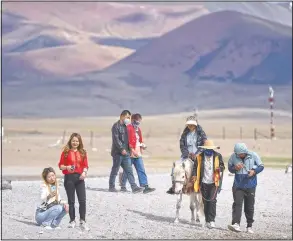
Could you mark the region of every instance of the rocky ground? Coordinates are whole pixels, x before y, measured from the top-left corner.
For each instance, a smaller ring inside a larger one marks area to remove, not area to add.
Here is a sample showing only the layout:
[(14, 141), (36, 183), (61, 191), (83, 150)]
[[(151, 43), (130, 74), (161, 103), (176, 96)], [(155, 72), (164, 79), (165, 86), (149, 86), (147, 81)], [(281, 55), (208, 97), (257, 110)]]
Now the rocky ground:
[[(38, 202), (40, 181), (26, 181), (12, 182), (12, 190), (2, 190), (2, 216), (3, 220), (2, 233), (2, 239), (54, 239), (58, 238), (65, 239), (179, 239), (292, 239), (292, 174), (285, 174), (283, 170), (275, 170), (266, 168), (263, 173), (259, 174), (255, 208), (255, 221), (254, 226), (255, 234), (239, 233), (233, 233), (226, 229), (231, 220), (232, 197), (231, 188), (234, 177), (225, 173), (223, 189), (218, 198), (217, 208), (216, 229), (210, 230), (199, 225), (190, 225), (189, 198), (185, 196), (180, 214), (181, 223), (174, 225), (176, 197), (165, 193), (170, 184), (170, 174), (163, 174), (149, 175), (149, 183), (158, 189), (154, 192), (147, 194), (117, 193), (111, 193), (107, 192), (108, 178), (91, 178), (86, 180), (87, 190), (87, 221), (92, 230), (82, 233), (79, 228), (73, 230), (67, 228), (68, 216), (61, 223), (61, 230), (43, 230), (34, 223), (34, 211)], [(245, 230), (245, 218), (243, 214), (241, 228)], [(65, 192), (62, 185), (61, 190), (62, 197), (66, 198)], [(202, 225), (205, 220), (201, 219)]]

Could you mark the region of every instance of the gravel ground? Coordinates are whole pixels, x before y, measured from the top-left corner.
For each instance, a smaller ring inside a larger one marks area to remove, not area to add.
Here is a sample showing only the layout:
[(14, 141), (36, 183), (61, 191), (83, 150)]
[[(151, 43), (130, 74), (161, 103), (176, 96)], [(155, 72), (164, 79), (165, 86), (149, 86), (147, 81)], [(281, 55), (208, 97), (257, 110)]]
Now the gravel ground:
[[(284, 170), (265, 169), (263, 173), (259, 174), (256, 194), (254, 234), (236, 233), (227, 230), (227, 226), (231, 221), (231, 215), (232, 197), (231, 188), (234, 177), (225, 173), (223, 189), (218, 198), (216, 224), (218, 229), (210, 230), (198, 225), (190, 225), (189, 197), (184, 196), (181, 212), (181, 220), (179, 224), (174, 225), (175, 214), (176, 196), (172, 196), (165, 193), (170, 185), (170, 174), (149, 175), (149, 183), (158, 189), (154, 192), (147, 194), (117, 193), (107, 193), (108, 178), (91, 178), (86, 180), (87, 190), (87, 221), (92, 230), (82, 233), (79, 227), (72, 231), (66, 227), (69, 220), (68, 214), (61, 223), (62, 230), (45, 230), (40, 234), (41, 228), (34, 224), (34, 211), (38, 200), (40, 181), (26, 181), (12, 182), (13, 190), (6, 190), (2, 192), (3, 202), (3, 234), (2, 238), (7, 239), (53, 239), (57, 238), (64, 239), (76, 238), (91, 239), (292, 239), (292, 174), (284, 174)], [(241, 228), (245, 230), (245, 218), (243, 214)], [(63, 186), (61, 192), (62, 197), (66, 198)], [(201, 224), (205, 223), (202, 217)]]

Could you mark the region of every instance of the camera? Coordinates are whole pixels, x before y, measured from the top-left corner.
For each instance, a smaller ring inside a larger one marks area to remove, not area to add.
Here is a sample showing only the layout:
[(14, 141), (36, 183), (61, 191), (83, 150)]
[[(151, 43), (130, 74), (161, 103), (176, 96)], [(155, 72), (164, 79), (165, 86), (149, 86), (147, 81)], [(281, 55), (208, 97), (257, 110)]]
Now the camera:
[(75, 168), (75, 165), (71, 165), (71, 168), (70, 168), (72, 172)]
[(141, 147), (145, 150), (147, 147), (144, 143), (141, 143)]

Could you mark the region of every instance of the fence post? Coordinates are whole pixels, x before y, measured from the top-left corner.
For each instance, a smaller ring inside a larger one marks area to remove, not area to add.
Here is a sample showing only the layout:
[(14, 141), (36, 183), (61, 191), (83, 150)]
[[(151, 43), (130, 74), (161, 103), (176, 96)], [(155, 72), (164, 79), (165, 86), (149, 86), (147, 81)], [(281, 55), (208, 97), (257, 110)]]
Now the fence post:
[(242, 126), (240, 126), (240, 137), (241, 141), (242, 139), (243, 135), (242, 137), (243, 131), (242, 130)]
[(94, 143), (94, 139), (93, 141), (94, 137), (94, 132), (92, 131), (90, 131), (90, 145), (92, 149), (93, 147)]
[(224, 141), (226, 136), (225, 135), (225, 127), (222, 127), (222, 138)]
[(66, 129), (65, 131), (64, 129), (62, 139), (62, 144), (66, 143), (65, 142)]
[(254, 140), (257, 140), (257, 130), (258, 129), (254, 128)]

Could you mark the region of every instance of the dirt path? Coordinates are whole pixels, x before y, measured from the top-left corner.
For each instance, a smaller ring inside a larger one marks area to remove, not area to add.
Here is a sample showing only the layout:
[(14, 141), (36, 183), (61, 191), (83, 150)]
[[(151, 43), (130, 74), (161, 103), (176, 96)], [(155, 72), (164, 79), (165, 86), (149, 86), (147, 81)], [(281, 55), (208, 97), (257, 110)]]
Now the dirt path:
[[(259, 176), (256, 197), (255, 211), (254, 236), (243, 232), (238, 234), (228, 231), (227, 226), (231, 221), (232, 194), (231, 189), (234, 177), (228, 175), (227, 171), (224, 178), (223, 189), (218, 198), (216, 224), (218, 228), (214, 230), (208, 230), (204, 227), (190, 226), (190, 214), (188, 197), (184, 197), (180, 215), (182, 220), (178, 225), (174, 225), (176, 197), (165, 193), (170, 184), (170, 174), (155, 174), (149, 175), (149, 184), (157, 188), (155, 192), (148, 194), (114, 193), (107, 192), (108, 184), (108, 177), (87, 179), (87, 221), (91, 228), (89, 233), (81, 233), (79, 227), (72, 231), (67, 228), (68, 216), (61, 223), (62, 230), (46, 231), (39, 235), (40, 228), (34, 225), (34, 211), (38, 201), (40, 181), (28, 181), (12, 182), (13, 191), (3, 191), (3, 239), (53, 239), (57, 238), (64, 239), (76, 238), (93, 239), (215, 239), (292, 239), (292, 174), (284, 174), (284, 170), (275, 170), (267, 168)], [(245, 218), (243, 214), (241, 228), (245, 229)], [(63, 186), (60, 193), (66, 198)]]

